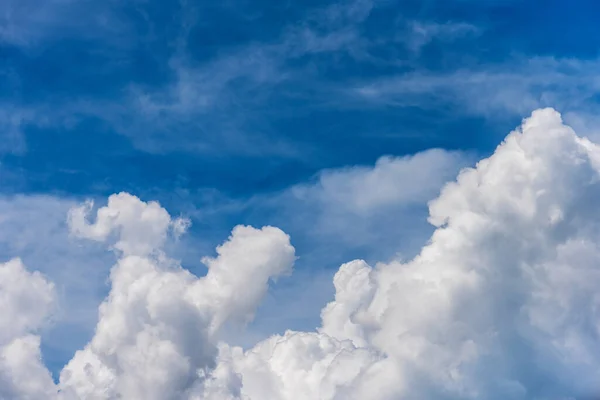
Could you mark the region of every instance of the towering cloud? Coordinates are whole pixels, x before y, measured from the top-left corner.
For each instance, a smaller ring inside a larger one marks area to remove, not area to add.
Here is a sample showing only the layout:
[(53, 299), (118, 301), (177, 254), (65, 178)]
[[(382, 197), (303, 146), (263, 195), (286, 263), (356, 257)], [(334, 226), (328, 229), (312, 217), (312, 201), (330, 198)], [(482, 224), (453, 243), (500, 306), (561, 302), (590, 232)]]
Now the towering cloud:
[[(467, 399), (539, 399), (576, 398), (600, 393), (600, 295), (600, 211), (600, 147), (576, 135), (553, 109), (538, 110), (504, 140), (491, 157), (464, 171), (430, 203), (430, 222), (437, 228), (428, 243), (413, 260), (372, 266), (358, 259), (342, 265), (334, 278), (335, 298), (322, 309), (322, 325), (312, 332), (288, 332), (268, 338), (247, 351), (223, 342), (222, 330), (227, 324), (249, 322), (267, 289), (269, 280), (291, 271), (295, 256), (287, 235), (276, 228), (236, 227), (214, 257), (205, 259), (208, 275), (197, 278), (163, 253), (165, 240), (184, 231), (188, 222), (173, 218), (160, 206), (123, 193), (110, 197), (108, 205), (97, 210), (94, 221), (88, 221), (92, 203), (71, 211), (68, 222), (75, 236), (108, 243), (119, 257), (111, 272), (111, 292), (102, 304), (95, 336), (62, 371), (57, 390), (39, 359), (39, 338), (33, 335), (45, 319), (53, 299), (52, 285), (39, 275), (28, 273), (17, 260), (0, 266), (0, 297), (10, 307), (6, 321), (0, 315), (0, 397), (80, 399), (208, 399), (212, 400)], [(33, 385), (23, 377), (39, 376)]]
[(336, 297), (322, 312), (323, 326), (315, 333), (290, 332), (267, 340), (248, 351), (224, 346), (220, 349), (218, 375), (196, 398), (222, 398), (225, 387), (237, 399), (400, 399), (433, 398), (515, 399), (554, 398), (600, 393), (599, 322), (597, 288), (600, 283), (600, 214), (595, 207), (600, 200), (600, 148), (563, 125), (559, 114), (549, 109), (535, 111), (519, 130), (512, 132), (490, 158), (480, 161), (476, 168), (463, 170), (456, 182), (447, 185), (438, 199), (430, 203), (430, 222), (439, 227), (417, 257), (406, 264), (397, 262), (372, 268), (360, 260), (343, 265), (335, 277)]
[(61, 387), (66, 398), (95, 398), (177, 399), (184, 397), (186, 391), (195, 384), (201, 383), (205, 375), (214, 368), (219, 330), (225, 323), (237, 321), (244, 322), (251, 318), (255, 309), (266, 291), (269, 279), (290, 272), (294, 259), (294, 248), (290, 245), (288, 236), (278, 229), (270, 227), (259, 229), (239, 226), (234, 229), (229, 240), (217, 249), (218, 257), (203, 260), (208, 268), (207, 276), (199, 279), (165, 256), (161, 248), (170, 231), (180, 234), (186, 223), (180, 220), (172, 220), (168, 213), (156, 203), (146, 203), (133, 196), (122, 193), (110, 197), (107, 207), (98, 209), (95, 222), (89, 223), (85, 218), (92, 205), (71, 211), (69, 222), (74, 234), (94, 240), (114, 240), (113, 246), (121, 256), (111, 272), (111, 292), (100, 308), (100, 315), (95, 336), (85, 349), (78, 352), (61, 374)]

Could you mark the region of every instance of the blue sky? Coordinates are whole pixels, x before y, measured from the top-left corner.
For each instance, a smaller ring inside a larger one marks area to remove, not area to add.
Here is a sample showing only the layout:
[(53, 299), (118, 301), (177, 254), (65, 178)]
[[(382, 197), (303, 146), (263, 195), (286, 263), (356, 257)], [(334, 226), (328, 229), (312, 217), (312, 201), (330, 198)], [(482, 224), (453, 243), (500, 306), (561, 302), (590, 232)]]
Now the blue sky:
[[(276, 225), (291, 235), (299, 259), (294, 277), (282, 279), (272, 290), (246, 334), (231, 333), (244, 346), (285, 328), (306, 329), (317, 327), (320, 307), (332, 296), (331, 278), (339, 264), (357, 257), (377, 262), (414, 255), (433, 230), (427, 223), (427, 204), (459, 170), (491, 152), (533, 109), (553, 105), (582, 136), (598, 137), (596, 115), (600, 112), (597, 1), (428, 0), (272, 1), (227, 0), (220, 2), (148, 0), (4, 0), (0, 5), (0, 207), (5, 216), (0, 223), (0, 256), (7, 259), (17, 255), (58, 282), (64, 304), (81, 304), (79, 311), (49, 327), (43, 337), (45, 360), (56, 373), (93, 334), (97, 306), (109, 289), (106, 282), (113, 255), (98, 245), (73, 243), (64, 226), (66, 209), (88, 197), (102, 204), (109, 194), (126, 191), (146, 200), (157, 200), (173, 214), (191, 218), (191, 232), (171, 249), (190, 270), (202, 275), (201, 255), (211, 254), (235, 224)], [(379, 193), (379, 182), (399, 188)]]

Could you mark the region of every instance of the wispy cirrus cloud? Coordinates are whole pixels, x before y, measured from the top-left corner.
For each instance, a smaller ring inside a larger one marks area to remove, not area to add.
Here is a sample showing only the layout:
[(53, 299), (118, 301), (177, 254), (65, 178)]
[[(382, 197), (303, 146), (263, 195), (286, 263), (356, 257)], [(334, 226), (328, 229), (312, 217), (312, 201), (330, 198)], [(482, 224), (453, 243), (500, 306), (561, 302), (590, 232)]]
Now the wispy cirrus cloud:
[[(202, 7), (183, 1), (171, 16), (180, 22), (168, 45), (161, 47), (165, 63), (158, 67), (162, 78), (157, 82), (132, 79), (119, 79), (112, 98), (100, 98), (88, 93), (63, 96), (48, 95), (54, 100), (52, 106), (34, 103), (21, 106), (12, 98), (3, 101), (9, 108), (27, 110), (27, 117), (14, 122), (17, 117), (5, 118), (6, 134), (15, 149), (24, 143), (22, 131), (44, 120), (46, 124), (69, 128), (90, 120), (129, 138), (136, 148), (151, 153), (178, 151), (209, 154), (234, 154), (253, 157), (264, 155), (287, 158), (304, 159), (311, 153), (311, 144), (303, 141), (301, 135), (282, 134), (288, 123), (297, 128), (298, 104), (302, 104), (302, 113), (332, 114), (353, 109), (387, 111), (394, 108), (413, 107), (423, 111), (449, 109), (453, 119), (466, 115), (494, 120), (506, 116), (522, 116), (535, 107), (553, 105), (562, 110), (567, 120), (580, 124), (583, 133), (586, 119), (595, 113), (595, 75), (597, 61), (546, 57), (533, 58), (523, 54), (510, 55), (500, 62), (488, 62), (476, 51), (448, 65), (444, 65), (444, 53), (439, 55), (441, 64), (429, 69), (428, 51), (440, 44), (460, 43), (462, 47), (448, 50), (453, 56), (478, 45), (489, 27), (475, 22), (450, 19), (392, 17), (394, 28), (388, 33), (372, 36), (366, 27), (386, 12), (390, 2), (357, 0), (332, 3), (303, 12), (300, 18), (289, 21), (271, 35), (225, 47), (201, 59), (192, 37), (195, 28), (206, 23)], [(141, 15), (149, 32), (157, 29), (144, 4), (132, 2)], [(341, 60), (347, 60), (353, 69), (336, 70)], [(373, 128), (371, 138), (382, 133)], [(146, 38), (157, 34), (146, 32)]]
[[(106, 2), (94, 0), (77, 1), (73, 0), (50, 0), (46, 1), (34, 0), (5, 0), (0, 5), (0, 44), (7, 44), (23, 48), (30, 48), (35, 46), (47, 44), (55, 40), (75, 36), (79, 38), (90, 39), (111, 40), (113, 45), (123, 45), (133, 37), (131, 29), (119, 13), (121, 9), (118, 2), (110, 1)], [(135, 0), (127, 3), (134, 4)]]
[(0, 109), (0, 129), (2, 140), (0, 143), (0, 155), (8, 153), (20, 154), (26, 151), (26, 144), (23, 132), (22, 131), (22, 125), (27, 124), (31, 116), (31, 114), (26, 110), (18, 110), (7, 108)]
[[(198, 64), (187, 48), (187, 37), (190, 25), (194, 25), (193, 18), (186, 20), (176, 51), (168, 63), (173, 76), (172, 83), (156, 88), (132, 85), (128, 89), (128, 102), (140, 118), (133, 118), (134, 122), (148, 123), (158, 134), (154, 143), (151, 134), (140, 137), (134, 133), (132, 139), (148, 149), (169, 146), (169, 142), (162, 139), (160, 132), (165, 132), (177, 125), (192, 133), (193, 139), (179, 142), (177, 146), (191, 146), (198, 145), (198, 149), (213, 148), (215, 140), (221, 148), (228, 147), (234, 151), (272, 153), (294, 156), (292, 146), (283, 141), (266, 136), (261, 130), (269, 130), (268, 125), (263, 122), (256, 123), (260, 114), (270, 107), (270, 102), (281, 93), (287, 91), (286, 85), (311, 80), (310, 76), (315, 74), (308, 68), (291, 67), (295, 60), (325, 54), (333, 55), (342, 53), (351, 54), (363, 45), (357, 27), (368, 15), (373, 5), (373, 1), (353, 0), (315, 10), (309, 13), (304, 20), (284, 28), (280, 36), (269, 41), (249, 44), (227, 51), (208, 61)], [(117, 127), (125, 133), (139, 131), (140, 127), (132, 129), (117, 122)], [(132, 120), (128, 115), (119, 121)]]
[(550, 57), (539, 57), (535, 58), (519, 57), (504, 63), (465, 67), (460, 69), (440, 72), (426, 71), (417, 71), (380, 78), (357, 85), (352, 91), (367, 104), (396, 107), (404, 107), (415, 106), (427, 109), (451, 106), (454, 112), (482, 116), (492, 120), (509, 116), (524, 116), (532, 109), (552, 104), (563, 111), (567, 121), (576, 116), (582, 120), (592, 116), (600, 109), (596, 96), (600, 87), (600, 78), (597, 73), (600, 62), (596, 60), (565, 59)]
[(435, 40), (445, 42), (450, 42), (454, 40), (477, 35), (481, 33), (481, 28), (472, 24), (464, 22), (448, 22), (442, 23), (426, 21), (410, 21), (408, 24), (410, 34), (405, 34), (397, 39), (406, 42), (408, 48), (414, 52), (419, 52), (425, 46)]
[[(97, 118), (131, 139), (136, 146), (149, 152), (162, 152), (172, 150), (211, 151), (218, 147), (222, 150), (252, 154), (256, 152), (294, 156), (295, 151), (289, 143), (268, 134), (269, 126), (263, 115), (284, 85), (291, 82), (308, 82), (311, 72), (305, 68), (290, 68), (290, 62), (306, 57), (352, 51), (361, 42), (356, 27), (367, 16), (372, 6), (372, 1), (358, 0), (335, 4), (309, 12), (302, 21), (288, 25), (277, 35), (266, 41), (246, 43), (220, 52), (210, 59), (199, 62), (188, 44), (190, 32), (196, 25), (203, 22), (203, 7), (183, 1), (173, 17), (180, 20), (179, 32), (173, 36), (168, 63), (163, 66), (169, 76), (160, 84), (123, 81), (117, 99), (100, 99), (85, 93), (63, 98), (50, 94), (55, 101), (51, 109), (41, 104), (29, 104), (30, 124), (35, 125), (38, 119), (63, 127), (65, 118), (75, 121), (92, 117)], [(120, 8), (114, 3), (102, 4), (102, 12), (94, 14), (97, 22), (68, 17), (69, 13), (80, 14), (80, 4), (72, 1), (55, 1), (36, 7), (36, 1), (21, 4), (12, 2), (5, 4), (4, 39), (6, 43), (25, 49), (38, 42), (49, 43), (67, 37), (104, 39), (103, 46), (113, 47), (111, 35), (121, 35), (133, 40), (143, 40), (133, 30), (132, 26), (121, 22)], [(145, 17), (144, 5), (131, 2), (126, 5)], [(155, 22), (147, 20), (144, 25), (152, 31)], [(131, 63), (131, 54), (123, 56), (124, 63)], [(100, 7), (98, 2), (89, 2), (89, 6)], [(37, 8), (35, 13), (28, 13), (27, 8)], [(13, 136), (19, 136), (19, 129), (13, 129)], [(113, 29), (103, 32), (104, 24)], [(9, 104), (16, 99), (5, 99)], [(176, 134), (179, 140), (170, 140)], [(78, 32), (86, 26), (86, 32)]]
[[(125, 51), (120, 62), (104, 69), (116, 68), (116, 86), (111, 88), (112, 97), (104, 98), (85, 92), (64, 96), (52, 93), (46, 95), (53, 100), (52, 106), (33, 103), (20, 106), (18, 98), (5, 99), (6, 104), (28, 110), (30, 117), (20, 123), (19, 129), (13, 128), (7, 136), (22, 137), (28, 125), (37, 126), (42, 119), (48, 125), (70, 128), (91, 119), (129, 138), (138, 149), (152, 153), (179, 151), (199, 153), (229, 153), (252, 156), (264, 154), (289, 158), (302, 158), (311, 152), (310, 145), (288, 135), (282, 135), (275, 121), (291, 117), (298, 101), (316, 111), (334, 112), (353, 104), (355, 97), (346, 90), (363, 78), (351, 73), (343, 73), (331, 80), (340, 59), (348, 59), (362, 68), (401, 65), (409, 67), (418, 61), (410, 58), (393, 62), (383, 59), (380, 54), (383, 47), (400, 48), (416, 54), (435, 40), (446, 42), (478, 35), (480, 28), (466, 22), (437, 22), (426, 20), (401, 20), (402, 33), (373, 37), (365, 34), (365, 24), (374, 12), (385, 13), (391, 2), (365, 0), (350, 0), (332, 3), (303, 12), (301, 18), (292, 20), (268, 37), (227, 47), (207, 58), (199, 59), (193, 40), (194, 29), (207, 23), (204, 6), (182, 1), (172, 10), (167, 10), (172, 19), (179, 22), (175, 30), (163, 29), (169, 44), (160, 44), (164, 64), (155, 67), (161, 74), (158, 82), (151, 80), (123, 79), (123, 73), (132, 74), (128, 67), (119, 73), (123, 65), (136, 65), (133, 53)], [(49, 44), (63, 36), (72, 37), (81, 24), (89, 26), (89, 37), (106, 40), (103, 44), (106, 50), (114, 47), (113, 39), (118, 32), (137, 43), (136, 52), (152, 50), (157, 43), (151, 41), (161, 37), (151, 11), (144, 3), (130, 2), (121, 4), (89, 2), (92, 7), (102, 7), (102, 13), (97, 13), (100, 22), (75, 21), (76, 26), (64, 25), (66, 32), (44, 35), (35, 34), (35, 13), (29, 21), (23, 7), (11, 2), (5, 7), (13, 11), (9, 21), (24, 19), (19, 25), (25, 32), (31, 25), (31, 37)], [(39, 24), (39, 29), (53, 31), (65, 15), (78, 12), (79, 3), (54, 1), (43, 5), (51, 10), (42, 14), (48, 21)], [(122, 19), (125, 8), (139, 17), (138, 32), (133, 20)], [(374, 82), (360, 90), (383, 93)], [(424, 85), (415, 81), (422, 77), (416, 75), (403, 77), (414, 85)], [(32, 40), (12, 40), (12, 44), (24, 46)], [(103, 31), (102, 20), (109, 24), (114, 20), (111, 30)]]

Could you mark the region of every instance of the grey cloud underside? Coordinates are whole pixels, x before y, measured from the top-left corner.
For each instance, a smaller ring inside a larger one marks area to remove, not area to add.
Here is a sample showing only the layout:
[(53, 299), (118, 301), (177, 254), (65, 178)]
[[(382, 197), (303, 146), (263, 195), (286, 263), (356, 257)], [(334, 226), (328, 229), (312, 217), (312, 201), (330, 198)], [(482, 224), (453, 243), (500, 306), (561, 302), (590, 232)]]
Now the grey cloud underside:
[[(90, 223), (91, 204), (72, 209), (68, 220), (74, 236), (109, 244), (120, 257), (111, 270), (111, 291), (101, 306), (95, 336), (66, 366), (56, 387), (40, 360), (38, 330), (53, 301), (53, 285), (40, 274), (27, 272), (18, 260), (0, 265), (0, 295), (23, 323), (12, 326), (0, 319), (0, 394), (6, 397), (76, 399), (144, 398), (149, 399), (376, 399), (547, 399), (589, 396), (600, 392), (600, 379), (598, 305), (600, 216), (595, 208), (600, 198), (600, 146), (577, 136), (553, 109), (537, 110), (497, 148), (492, 156), (461, 172), (456, 181), (446, 185), (438, 198), (430, 202), (430, 222), (437, 227), (429, 242), (412, 261), (370, 265), (358, 259), (342, 265), (334, 278), (335, 299), (323, 308), (321, 326), (313, 332), (288, 332), (268, 338), (247, 351), (224, 342), (220, 334), (225, 324), (249, 322), (273, 278), (289, 273), (296, 255), (287, 235), (277, 228), (236, 227), (214, 258), (204, 260), (209, 272), (204, 278), (191, 275), (161, 250), (170, 237), (183, 233), (187, 222), (173, 218), (159, 205), (124, 193), (111, 196), (107, 206), (99, 208)], [(40, 377), (32, 387), (23, 370)]]

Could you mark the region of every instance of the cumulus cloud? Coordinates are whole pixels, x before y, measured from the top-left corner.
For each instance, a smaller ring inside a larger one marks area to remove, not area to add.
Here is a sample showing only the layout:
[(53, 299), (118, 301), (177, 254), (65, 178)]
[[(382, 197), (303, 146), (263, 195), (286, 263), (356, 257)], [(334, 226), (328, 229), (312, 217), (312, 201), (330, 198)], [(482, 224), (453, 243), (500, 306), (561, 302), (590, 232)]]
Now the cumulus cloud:
[(71, 209), (68, 216), (68, 222), (72, 233), (76, 236), (98, 241), (106, 241), (110, 234), (117, 233), (117, 239), (113, 247), (122, 252), (125, 256), (130, 255), (144, 256), (162, 247), (170, 228), (174, 227), (178, 235), (185, 224), (178, 220), (173, 221), (165, 209), (155, 202), (146, 203), (139, 201), (135, 201), (131, 195), (124, 193), (120, 193), (109, 198), (107, 206), (103, 207), (98, 210), (96, 221), (92, 224), (87, 223), (86, 218), (93, 206), (91, 201), (82, 206)]
[(70, 209), (79, 204), (80, 200), (63, 197), (42, 195), (0, 195), (0, 261), (13, 259), (18, 256), (29, 269), (38, 271), (55, 284), (56, 300), (51, 323), (43, 329), (44, 361), (55, 369), (71, 358), (74, 352), (86, 344), (93, 333), (93, 329), (97, 321), (98, 306), (106, 296), (109, 289), (106, 281), (114, 256), (103, 243), (77, 240), (69, 236), (69, 230), (65, 217)]
[(594, 355), (598, 349), (597, 297), (594, 293), (600, 276), (597, 268), (599, 223), (594, 208), (600, 194), (600, 149), (562, 124), (559, 113), (547, 109), (536, 111), (519, 129), (511, 133), (490, 158), (481, 161), (475, 168), (463, 170), (456, 181), (446, 186), (439, 198), (430, 203), (430, 221), (438, 227), (427, 246), (409, 263), (394, 262), (371, 267), (360, 260), (343, 265), (335, 278), (336, 299), (323, 310), (323, 326), (316, 332), (290, 332), (270, 339), (245, 352), (238, 348), (221, 347), (218, 367), (221, 386), (214, 382), (198, 398), (208, 397), (236, 383), (227, 377), (239, 376), (234, 398), (320, 399), (463, 398), (553, 398), (598, 393), (599, 362)]
[(69, 221), (74, 236), (105, 242), (117, 252), (118, 260), (111, 272), (111, 291), (101, 307), (95, 336), (62, 371), (58, 391), (50, 381), (41, 379), (33, 386), (22, 379), (26, 370), (49, 376), (39, 361), (39, 337), (31, 336), (46, 314), (43, 307), (32, 309), (28, 304), (51, 304), (51, 285), (38, 274), (27, 272), (17, 260), (0, 267), (12, 283), (0, 289), (23, 322), (13, 327), (2, 322), (1, 395), (75, 399), (145, 398), (150, 399), (295, 399), (529, 399), (579, 398), (600, 393), (600, 376), (598, 312), (600, 301), (596, 293), (600, 278), (600, 218), (595, 206), (600, 198), (600, 148), (564, 125), (559, 114), (551, 109), (537, 110), (503, 141), (492, 156), (463, 171), (430, 204), (430, 221), (436, 228), (428, 244), (411, 261), (372, 265), (358, 259), (342, 265), (334, 278), (335, 298), (321, 310), (322, 326), (311, 332), (290, 331), (269, 338), (246, 350), (223, 342), (221, 332), (225, 324), (249, 321), (267, 289), (269, 280), (290, 272), (295, 256), (288, 236), (277, 228), (236, 227), (214, 257), (203, 260), (209, 269), (205, 277), (195, 277), (162, 251), (167, 236), (180, 234), (186, 223), (173, 218), (156, 203), (146, 203), (126, 193), (111, 196), (107, 206), (97, 209), (92, 223), (87, 217), (94, 207), (88, 205), (71, 211)]
[(0, 303), (2, 307), (0, 314), (0, 398), (6, 399), (10, 398), (31, 399), (47, 398), (52, 395), (53, 387), (52, 379), (48, 371), (42, 363), (40, 349), (40, 338), (36, 333), (46, 321), (52, 309), (55, 298), (54, 285), (38, 272), (28, 272), (19, 258), (0, 264)]
[(70, 214), (69, 220), (73, 234), (95, 240), (114, 240), (114, 248), (121, 256), (111, 272), (111, 292), (100, 308), (100, 315), (95, 335), (86, 348), (78, 352), (61, 373), (60, 385), (66, 398), (117, 398), (172, 399), (181, 398), (192, 385), (201, 382), (207, 371), (213, 369), (217, 350), (216, 346), (219, 330), (228, 322), (248, 322), (267, 288), (269, 280), (290, 271), (294, 260), (294, 249), (289, 242), (289, 237), (277, 228), (267, 227), (261, 229), (239, 226), (234, 229), (229, 240), (217, 248), (217, 257), (203, 259), (209, 271), (205, 277), (198, 278), (165, 256), (161, 249), (170, 229), (181, 233), (182, 221), (172, 220), (168, 213), (156, 203), (146, 203), (128, 194), (122, 193), (110, 197), (107, 206), (98, 209), (93, 224), (86, 220), (90, 205), (74, 209)]

